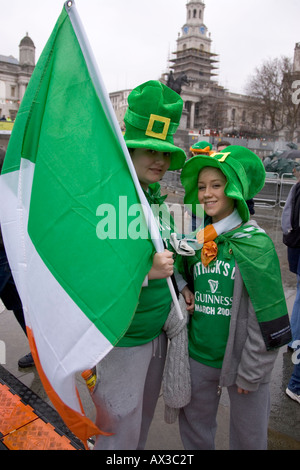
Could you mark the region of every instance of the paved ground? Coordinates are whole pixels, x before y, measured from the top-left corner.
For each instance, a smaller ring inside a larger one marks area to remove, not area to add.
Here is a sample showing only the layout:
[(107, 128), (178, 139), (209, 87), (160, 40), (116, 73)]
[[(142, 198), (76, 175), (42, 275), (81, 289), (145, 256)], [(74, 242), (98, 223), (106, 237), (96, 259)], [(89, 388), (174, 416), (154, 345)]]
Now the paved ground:
[[(286, 396), (285, 391), (293, 366), (291, 359), (291, 354), (287, 352), (286, 348), (281, 348), (275, 365), (271, 387), (272, 404), (269, 431), (269, 450), (300, 450), (300, 406)], [(0, 310), (0, 341), (4, 341), (6, 346), (6, 363), (4, 367), (49, 404), (49, 401), (44, 391), (35, 368), (19, 369), (17, 363), (19, 358), (29, 352), (27, 341), (12, 312), (5, 310), (3, 306)], [(281, 209), (277, 208), (269, 209), (257, 207), (255, 217), (258, 223), (264, 228), (274, 241), (280, 261), (283, 281), (289, 312), (291, 312), (295, 295), (296, 277), (289, 272), (286, 257), (286, 249), (282, 242), (280, 226)], [(163, 416), (164, 410), (162, 397), (160, 397), (154, 420), (151, 427), (146, 448), (152, 450), (183, 450), (179, 435), (177, 423), (172, 425), (165, 424)], [(222, 394), (218, 417), (218, 428), (216, 442), (216, 449), (221, 450), (228, 450), (228, 429), (229, 403), (226, 388)], [(94, 418), (94, 409), (84, 383), (78, 376), (78, 387), (88, 416)], [(174, 200), (178, 197), (174, 196)]]

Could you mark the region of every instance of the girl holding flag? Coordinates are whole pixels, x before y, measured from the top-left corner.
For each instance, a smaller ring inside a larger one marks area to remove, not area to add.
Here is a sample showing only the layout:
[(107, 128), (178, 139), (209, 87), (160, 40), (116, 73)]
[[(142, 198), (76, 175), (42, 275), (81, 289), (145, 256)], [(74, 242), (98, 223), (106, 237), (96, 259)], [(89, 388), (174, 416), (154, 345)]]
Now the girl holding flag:
[[(131, 324), (117, 345), (97, 366), (97, 383), (92, 396), (97, 411), (96, 424), (101, 430), (112, 434), (107, 436), (99, 436), (96, 441), (95, 450), (131, 450), (144, 448), (160, 391), (167, 349), (167, 338), (163, 329), (169, 314), (172, 300), (166, 278), (173, 274), (173, 253), (166, 249), (164, 253), (155, 253), (153, 257), (153, 265), (141, 290), (138, 305)], [(158, 81), (148, 81), (132, 91), (128, 99), (128, 108), (125, 116), (126, 132), (124, 138), (129, 151), (140, 183), (152, 210), (159, 208), (159, 213), (153, 215), (159, 220), (160, 231), (166, 233), (174, 230), (173, 222), (161, 195), (159, 182), (168, 169), (173, 170), (179, 169), (183, 166), (186, 156), (182, 150), (174, 145), (173, 136), (179, 124), (183, 105), (183, 101), (177, 93)], [(188, 308), (193, 309), (193, 296), (183, 279), (178, 286), (186, 301)]]
[(192, 205), (194, 214), (198, 203), (204, 207), (204, 229), (195, 232), (198, 241), (202, 247), (193, 256), (179, 259), (178, 268), (187, 278), (192, 276), (195, 295), (195, 309), (189, 324), (189, 350), (192, 386), (191, 402), (180, 411), (180, 432), (185, 449), (213, 449), (216, 430), (216, 416), (222, 387), (227, 387), (230, 400), (230, 449), (266, 449), (270, 402), (269, 395), (269, 384), (278, 348), (290, 341), (290, 324), (282, 284), (278, 258), (271, 238), (253, 221), (249, 221), (249, 212), (246, 201), (258, 193), (264, 184), (265, 170), (259, 158), (248, 149), (237, 146), (229, 146), (221, 152), (206, 156), (194, 156), (184, 166), (181, 177), (185, 192), (184, 203)]

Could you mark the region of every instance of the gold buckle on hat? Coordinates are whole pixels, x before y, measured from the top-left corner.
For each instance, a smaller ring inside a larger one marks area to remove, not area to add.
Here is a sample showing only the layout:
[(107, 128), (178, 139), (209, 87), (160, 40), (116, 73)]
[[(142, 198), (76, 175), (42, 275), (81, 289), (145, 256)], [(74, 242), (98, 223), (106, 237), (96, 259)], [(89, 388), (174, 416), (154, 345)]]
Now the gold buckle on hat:
[[(220, 162), (224, 162), (228, 156), (229, 156), (231, 152), (224, 152), (226, 153), (220, 152), (214, 152), (216, 153), (212, 153), (211, 152), (210, 157), (214, 158), (217, 157), (218, 161)], [(219, 158), (216, 156), (220, 156), (221, 154), (222, 156), (223, 157)]]
[[(166, 140), (167, 135), (171, 121), (171, 120), (172, 119), (161, 116), (152, 114), (151, 113), (148, 125), (146, 130), (145, 135), (159, 139), (164, 140)], [(153, 131), (153, 126), (156, 120), (157, 121), (164, 123), (164, 127), (162, 132), (161, 133), (157, 133)]]

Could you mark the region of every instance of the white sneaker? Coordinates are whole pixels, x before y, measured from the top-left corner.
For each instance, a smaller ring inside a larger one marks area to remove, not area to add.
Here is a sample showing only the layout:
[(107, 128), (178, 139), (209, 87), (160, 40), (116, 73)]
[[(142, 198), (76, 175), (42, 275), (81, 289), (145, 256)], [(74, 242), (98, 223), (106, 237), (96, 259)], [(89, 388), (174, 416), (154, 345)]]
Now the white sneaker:
[(295, 401), (297, 401), (300, 405), (300, 395), (298, 395), (293, 392), (288, 388), (286, 388), (286, 393), (289, 397)]

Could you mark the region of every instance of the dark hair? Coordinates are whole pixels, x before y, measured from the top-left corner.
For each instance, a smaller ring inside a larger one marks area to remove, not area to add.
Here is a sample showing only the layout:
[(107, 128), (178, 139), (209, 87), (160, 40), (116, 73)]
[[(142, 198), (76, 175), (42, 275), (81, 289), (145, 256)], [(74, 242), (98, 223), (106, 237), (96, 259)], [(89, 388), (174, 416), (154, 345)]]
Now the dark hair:
[(224, 146), (226, 147), (231, 145), (230, 142), (226, 141), (221, 141), (217, 143), (217, 150), (220, 146)]

